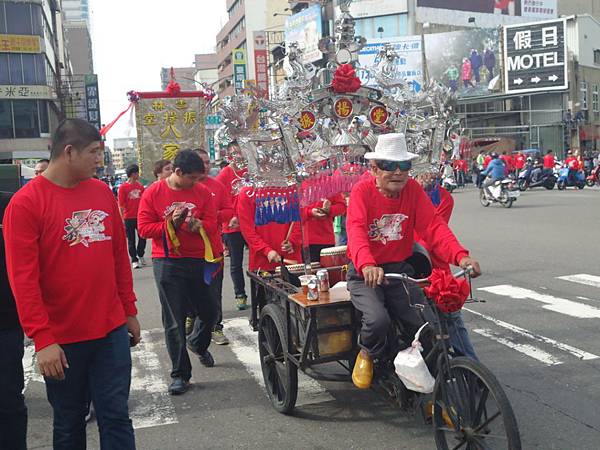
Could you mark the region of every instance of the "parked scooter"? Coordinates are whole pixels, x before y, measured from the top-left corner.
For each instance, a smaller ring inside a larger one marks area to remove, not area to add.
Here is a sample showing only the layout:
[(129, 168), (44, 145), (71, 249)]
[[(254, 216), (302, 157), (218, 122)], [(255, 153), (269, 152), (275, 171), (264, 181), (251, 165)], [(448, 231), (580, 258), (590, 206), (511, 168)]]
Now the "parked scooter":
[(529, 164), (519, 173), (518, 180), (518, 187), (520, 191), (524, 191), (529, 188), (539, 187), (543, 187), (549, 190), (553, 189), (556, 183), (557, 179), (552, 171), (545, 171), (541, 168)]
[(592, 187), (596, 184), (600, 185), (600, 163), (597, 167), (592, 170), (590, 175), (586, 178), (586, 183), (588, 187)]
[(448, 191), (448, 192), (452, 193), (458, 186), (453, 176), (447, 176), (442, 179), (442, 187)]
[(506, 179), (496, 181), (493, 185), (488, 187), (490, 194), (486, 192), (485, 188), (481, 188), (480, 193), (480, 201), (483, 207), (487, 207), (492, 203), (499, 203), (506, 208), (511, 208), (513, 203), (521, 195), (515, 182), (512, 178), (504, 178)]
[(564, 167), (559, 170), (559, 176), (557, 182), (557, 188), (562, 191), (568, 187), (577, 187), (578, 189), (582, 189), (586, 186), (586, 181), (584, 173), (582, 170), (578, 170), (575, 174), (575, 176), (570, 179), (569, 176), (569, 167)]

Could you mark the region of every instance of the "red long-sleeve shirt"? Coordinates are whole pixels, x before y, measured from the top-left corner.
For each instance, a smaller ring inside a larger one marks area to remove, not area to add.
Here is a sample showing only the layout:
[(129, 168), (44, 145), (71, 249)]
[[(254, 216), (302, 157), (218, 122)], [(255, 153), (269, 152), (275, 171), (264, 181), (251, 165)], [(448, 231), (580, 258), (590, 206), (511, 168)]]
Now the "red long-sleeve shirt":
[(118, 194), (118, 203), (122, 210), (124, 219), (133, 219), (137, 218), (138, 210), (141, 198), (144, 191), (143, 185), (138, 180), (134, 183), (125, 182), (119, 187)]
[(212, 177), (207, 176), (201, 183), (210, 190), (213, 196), (213, 198), (217, 212), (217, 222), (219, 226), (224, 223), (228, 223), (235, 214), (235, 211), (231, 202), (230, 194), (222, 183)]
[(467, 251), (462, 247), (444, 221), (436, 215), (433, 204), (417, 182), (411, 179), (407, 183), (397, 199), (387, 198), (379, 192), (373, 179), (359, 182), (352, 190), (349, 203), (346, 226), (348, 235), (348, 254), (358, 273), (362, 273), (362, 269), (368, 265), (378, 266), (387, 263), (404, 261), (412, 254), (415, 230), (419, 233), (436, 253), (447, 262), (458, 265), (461, 258), (468, 255)]
[(14, 195), (5, 213), (4, 229), (8, 275), (15, 297), (21, 323), (26, 334), (33, 339), (37, 351), (54, 343), (65, 344), (103, 338), (111, 331), (127, 322), (126, 316), (135, 316), (137, 312), (124, 229), (117, 203), (110, 189), (101, 181), (90, 179), (71, 189), (61, 187), (39, 175)]
[[(222, 169), (218, 175), (214, 178), (224, 186), (235, 214), (237, 210), (237, 205), (238, 195), (235, 195), (232, 188), (232, 183), (247, 173), (247, 168), (237, 171), (236, 171), (229, 165)], [(240, 232), (240, 228), (229, 228), (229, 222), (231, 218), (230, 216), (229, 219), (222, 222), (222, 232), (226, 234), (236, 232)]]
[[(256, 206), (255, 199), (252, 188), (243, 188), (238, 197), (237, 212), (240, 223), (240, 228), (244, 238), (249, 247), (249, 271), (255, 271), (259, 269), (269, 271), (274, 270), (279, 264), (269, 262), (267, 256), (270, 251), (274, 250), (284, 258), (300, 262), (302, 261), (301, 250), (301, 228), (299, 223), (288, 224), (270, 223), (266, 225), (255, 226), (255, 214)], [(281, 249), (281, 245), (288, 233), (291, 225), (292, 231), (289, 239), (293, 246), (294, 252), (290, 254), (283, 253)]]
[[(454, 200), (451, 194), (443, 188), (439, 187), (440, 197), (440, 202), (435, 209), (437, 215), (447, 224), (449, 223), (454, 206)], [(449, 271), (450, 269), (449, 264), (439, 257), (435, 252), (431, 250), (431, 246), (420, 237), (416, 231), (415, 234), (415, 240), (427, 250), (429, 254), (432, 268), (437, 268)]]
[(345, 214), (346, 210), (345, 200), (342, 194), (338, 194), (327, 199), (331, 202), (330, 212), (328, 216), (322, 218), (313, 216), (312, 209), (323, 207), (323, 201), (317, 202), (307, 207), (302, 208), (302, 216), (303, 226), (306, 227), (306, 234), (309, 245), (335, 245), (335, 235), (333, 229), (333, 218)]
[(182, 190), (174, 190), (169, 187), (165, 179), (152, 184), (143, 195), (138, 214), (138, 230), (142, 238), (152, 238), (152, 258), (205, 258), (205, 250), (204, 243), (199, 233), (193, 233), (188, 230), (187, 222), (183, 223), (176, 233), (181, 245), (177, 255), (167, 233), (166, 217), (179, 206), (186, 206), (188, 210), (188, 216), (200, 219), (211, 243), (214, 255), (220, 255), (222, 251), (222, 245), (217, 225), (217, 213), (213, 197), (209, 189), (200, 183), (195, 184), (193, 188)]

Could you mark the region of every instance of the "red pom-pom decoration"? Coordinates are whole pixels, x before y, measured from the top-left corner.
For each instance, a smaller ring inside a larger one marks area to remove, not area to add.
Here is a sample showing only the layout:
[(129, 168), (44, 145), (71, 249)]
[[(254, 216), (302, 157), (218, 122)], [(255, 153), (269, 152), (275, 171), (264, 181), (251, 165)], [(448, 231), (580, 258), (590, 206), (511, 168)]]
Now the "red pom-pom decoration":
[(423, 290), (425, 295), (436, 303), (437, 307), (443, 312), (448, 313), (459, 311), (461, 309), (469, 295), (470, 291), (469, 284), (465, 278), (458, 279), (454, 277), (447, 271), (439, 269), (433, 269), (432, 273), (428, 279), (431, 284)]
[(167, 85), (166, 89), (166, 93), (172, 96), (178, 95), (181, 91), (181, 88), (179, 84), (172, 79), (171, 79)]
[(337, 93), (349, 93), (356, 92), (361, 86), (361, 81), (356, 75), (354, 68), (349, 64), (342, 64), (336, 69), (332, 83), (333, 90)]

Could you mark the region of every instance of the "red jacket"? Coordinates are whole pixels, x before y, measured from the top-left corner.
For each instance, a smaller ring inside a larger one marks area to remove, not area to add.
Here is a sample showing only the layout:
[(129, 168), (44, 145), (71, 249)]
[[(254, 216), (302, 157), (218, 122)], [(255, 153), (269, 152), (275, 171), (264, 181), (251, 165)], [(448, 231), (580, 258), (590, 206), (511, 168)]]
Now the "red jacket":
[(26, 334), (35, 341), (36, 352), (54, 343), (66, 344), (102, 338), (116, 328), (126, 323), (126, 315), (133, 316), (137, 314), (132, 277), (123, 224), (117, 203), (112, 192), (103, 182), (92, 179), (84, 181), (72, 189), (63, 188), (40, 176), (32, 180), (14, 195), (6, 211), (3, 223), (6, 249), (7, 268), (21, 323)]
[(312, 216), (312, 209), (322, 207), (323, 202), (317, 202), (307, 207), (301, 209), (303, 225), (306, 229), (306, 236), (308, 236), (308, 245), (327, 245), (335, 246), (335, 235), (333, 229), (333, 218), (339, 216), (344, 215), (346, 211), (346, 207), (344, 198), (340, 193), (328, 199), (331, 203), (331, 207), (329, 215), (322, 218)]
[(554, 169), (555, 163), (555, 159), (553, 155), (551, 154), (546, 154), (543, 158), (543, 168), (546, 169)]
[(212, 177), (207, 176), (201, 183), (208, 188), (212, 195), (217, 212), (217, 222), (220, 230), (220, 228), (223, 223), (228, 223), (235, 214), (233, 206), (231, 202), (231, 198), (230, 194), (221, 182)]
[(484, 170), (488, 166), (492, 159), (492, 158), (489, 154), (484, 157), (484, 164), (483, 162)]
[[(234, 211), (234, 214), (237, 210), (237, 201), (238, 195), (234, 194), (232, 183), (242, 177), (247, 173), (247, 168), (237, 171), (234, 170), (231, 165), (229, 165), (222, 169), (215, 179), (221, 183), (225, 188)], [(226, 234), (236, 232), (240, 232), (240, 228), (230, 228), (229, 226), (230, 216), (229, 220), (224, 220), (222, 223), (222, 232)]]
[[(255, 226), (255, 214), (256, 206), (253, 188), (245, 187), (241, 191), (238, 197), (237, 212), (240, 224), (240, 228), (244, 238), (249, 248), (249, 271), (261, 270), (272, 271), (280, 264), (269, 262), (267, 256), (270, 251), (274, 250), (284, 258), (300, 262), (302, 261), (301, 250), (302, 236), (300, 224), (296, 222), (291, 224), (281, 224), (273, 222), (266, 225)], [(294, 250), (292, 254), (282, 254), (281, 245), (290, 230), (290, 226), (293, 226), (292, 231), (289, 239), (293, 246)]]
[(126, 182), (120, 185), (118, 192), (118, 201), (119, 205), (122, 209), (124, 219), (136, 219), (141, 198), (144, 191), (143, 185), (138, 180), (134, 183)]
[[(451, 194), (440, 186), (440, 203), (435, 209), (437, 215), (447, 224), (449, 223), (454, 206), (454, 200)], [(450, 271), (449, 264), (432, 251), (429, 245), (415, 232), (415, 240), (425, 248), (428, 252), (431, 260), (432, 268), (437, 268)]]
[(522, 169), (524, 168), (526, 159), (524, 155), (520, 153), (515, 156), (515, 168), (518, 169)]
[(143, 195), (138, 214), (138, 229), (141, 237), (152, 239), (152, 258), (205, 258), (205, 247), (201, 234), (189, 232), (186, 221), (176, 232), (177, 237), (180, 242), (179, 255), (176, 251), (174, 244), (168, 237), (166, 217), (178, 206), (186, 205), (189, 209), (188, 216), (200, 219), (210, 241), (214, 255), (220, 255), (222, 251), (222, 245), (220, 236), (218, 232), (216, 207), (211, 193), (202, 183), (197, 183), (192, 189), (180, 190), (171, 189), (168, 185), (166, 180), (161, 180), (152, 184)]
[(569, 168), (574, 170), (578, 170), (579, 168), (579, 162), (578, 158), (574, 156), (571, 156), (565, 159), (565, 165)]
[(374, 179), (367, 181), (362, 181), (355, 185), (351, 193), (346, 224), (348, 236), (348, 255), (359, 274), (366, 265), (381, 265), (387, 263), (405, 261), (412, 253), (415, 230), (428, 243), (430, 248), (446, 262), (456, 264), (469, 253), (459, 243), (445, 222), (437, 216), (433, 205), (419, 184), (413, 180), (409, 180), (397, 199), (390, 199), (381, 194), (376, 187)]

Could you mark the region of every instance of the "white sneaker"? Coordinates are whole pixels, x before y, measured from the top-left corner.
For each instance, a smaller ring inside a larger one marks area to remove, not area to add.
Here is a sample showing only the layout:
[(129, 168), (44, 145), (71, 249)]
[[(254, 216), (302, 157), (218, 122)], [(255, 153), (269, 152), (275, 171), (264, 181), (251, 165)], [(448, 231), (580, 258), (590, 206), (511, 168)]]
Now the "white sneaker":
[(144, 257), (139, 257), (139, 262), (140, 266), (147, 266), (147, 263)]
[(136, 261), (132, 263), (132, 267), (133, 269), (137, 269), (141, 268), (141, 267), (140, 263)]

